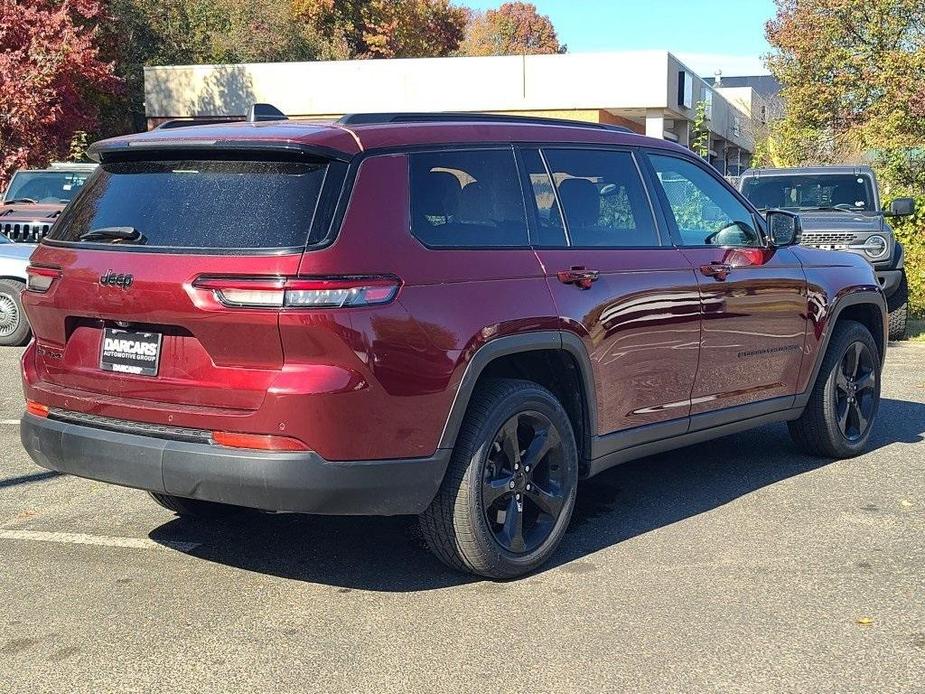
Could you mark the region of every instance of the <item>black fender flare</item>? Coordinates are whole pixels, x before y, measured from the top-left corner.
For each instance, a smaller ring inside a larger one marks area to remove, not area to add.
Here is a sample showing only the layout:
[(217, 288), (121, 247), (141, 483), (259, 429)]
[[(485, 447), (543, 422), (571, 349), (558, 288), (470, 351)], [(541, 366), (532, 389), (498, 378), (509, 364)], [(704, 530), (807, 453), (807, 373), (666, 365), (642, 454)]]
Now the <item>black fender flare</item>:
[(559, 330), (520, 333), (496, 338), (486, 343), (475, 351), (467, 365), (454, 399), (440, 439), (439, 448), (453, 448), (476, 384), (483, 371), (492, 361), (508, 355), (543, 350), (563, 350), (573, 357), (577, 365), (582, 384), (586, 418), (585, 437), (589, 438), (596, 434), (597, 406), (592, 367), (590, 357), (580, 337), (575, 333)]
[(805, 406), (810, 397), (819, 374), (832, 334), (840, 316), (847, 307), (858, 305), (867, 305), (875, 307), (880, 311), (881, 325), (881, 336), (875, 338), (882, 347), (880, 356), (881, 366), (885, 360), (886, 347), (888, 340), (888, 322), (886, 301), (879, 286), (871, 285), (855, 287), (853, 291), (838, 298), (829, 310), (825, 319), (826, 324), (819, 348), (816, 354), (812, 372), (806, 390), (795, 397), (794, 406), (799, 407)]

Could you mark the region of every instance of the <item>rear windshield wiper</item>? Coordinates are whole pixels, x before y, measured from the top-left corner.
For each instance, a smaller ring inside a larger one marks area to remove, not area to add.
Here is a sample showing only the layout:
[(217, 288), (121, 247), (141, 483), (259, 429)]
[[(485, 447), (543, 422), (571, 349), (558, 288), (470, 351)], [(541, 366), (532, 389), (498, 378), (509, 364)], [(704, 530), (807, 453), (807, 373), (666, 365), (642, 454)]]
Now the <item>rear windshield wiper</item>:
[(146, 238), (143, 234), (133, 227), (127, 226), (115, 226), (111, 227), (104, 227), (90, 230), (80, 235), (78, 240), (85, 241), (106, 241), (134, 243), (142, 244), (146, 242)]

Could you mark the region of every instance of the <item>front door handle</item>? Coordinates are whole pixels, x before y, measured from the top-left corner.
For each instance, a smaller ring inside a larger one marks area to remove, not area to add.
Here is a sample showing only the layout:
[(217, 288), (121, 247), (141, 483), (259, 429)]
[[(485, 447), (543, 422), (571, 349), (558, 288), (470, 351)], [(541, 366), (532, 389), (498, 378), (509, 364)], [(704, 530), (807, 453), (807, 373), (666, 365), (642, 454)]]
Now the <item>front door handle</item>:
[(708, 277), (712, 277), (719, 281), (724, 281), (733, 268), (730, 264), (718, 262), (714, 262), (699, 266), (702, 274)]
[(558, 271), (557, 276), (558, 280), (565, 284), (573, 284), (582, 289), (590, 289), (593, 282), (599, 278), (600, 274), (599, 270), (591, 270), (581, 267), (576, 266), (568, 270)]

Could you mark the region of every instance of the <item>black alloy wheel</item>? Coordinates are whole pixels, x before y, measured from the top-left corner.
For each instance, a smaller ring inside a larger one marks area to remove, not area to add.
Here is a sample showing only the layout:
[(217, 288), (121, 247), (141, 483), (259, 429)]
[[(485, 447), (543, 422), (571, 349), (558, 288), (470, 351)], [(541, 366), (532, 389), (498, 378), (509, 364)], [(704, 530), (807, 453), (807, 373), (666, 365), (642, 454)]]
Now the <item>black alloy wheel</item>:
[(860, 341), (850, 343), (842, 356), (836, 376), (834, 393), (836, 417), (839, 430), (848, 441), (856, 441), (862, 438), (870, 426), (875, 407), (877, 374), (877, 363), (867, 345)]
[(488, 526), (496, 542), (507, 551), (518, 554), (532, 551), (541, 545), (552, 533), (566, 500), (562, 437), (548, 417), (536, 411), (524, 411), (515, 414), (503, 424), (492, 442), (482, 481), (482, 504)]

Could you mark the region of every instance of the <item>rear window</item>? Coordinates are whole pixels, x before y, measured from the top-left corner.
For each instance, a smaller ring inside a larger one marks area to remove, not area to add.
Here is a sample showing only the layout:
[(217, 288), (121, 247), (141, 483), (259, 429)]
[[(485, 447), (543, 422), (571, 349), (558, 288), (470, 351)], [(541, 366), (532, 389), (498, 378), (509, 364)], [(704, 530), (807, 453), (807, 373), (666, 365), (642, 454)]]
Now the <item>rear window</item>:
[(323, 163), (188, 160), (105, 163), (86, 184), (83, 191), (63, 213), (47, 238), (59, 241), (80, 241), (82, 235), (95, 230), (117, 227), (133, 228), (143, 236), (143, 246), (185, 249), (260, 249), (305, 247), (326, 169)]
[(426, 245), (433, 247), (515, 247), (529, 244), (523, 196), (512, 149), (498, 150), (460, 150), (411, 154), (411, 198), (412, 234)]

